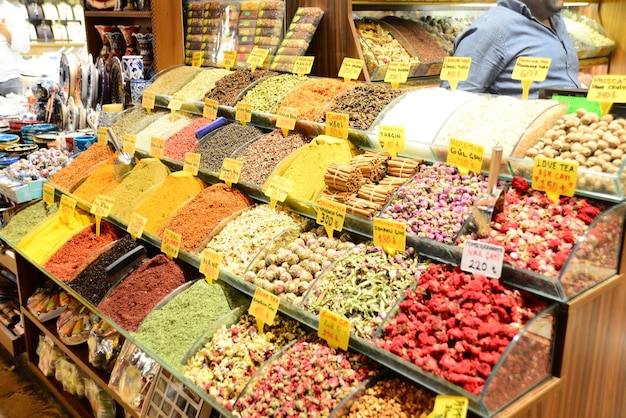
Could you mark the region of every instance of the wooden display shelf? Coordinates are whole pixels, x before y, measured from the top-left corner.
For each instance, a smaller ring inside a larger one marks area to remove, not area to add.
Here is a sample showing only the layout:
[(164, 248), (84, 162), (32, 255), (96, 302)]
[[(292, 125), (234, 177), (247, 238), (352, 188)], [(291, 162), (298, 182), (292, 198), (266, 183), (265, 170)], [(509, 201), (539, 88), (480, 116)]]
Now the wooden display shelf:
[(85, 17), (107, 17), (130, 18), (144, 18), (151, 19), (151, 11), (99, 11), (85, 10), (84, 13)]
[(0, 344), (14, 357), (18, 354), (24, 351), (24, 335), (17, 336), (2, 324), (0, 324)]
[[(22, 306), (22, 313), (25, 323), (25, 328), (32, 325), (45, 335), (51, 338), (55, 345), (62, 351), (90, 378), (113, 398), (119, 406), (131, 416), (137, 418), (139, 417), (139, 413), (126, 404), (116, 391), (108, 387), (109, 374), (102, 370), (94, 368), (89, 362), (88, 357), (88, 348), (86, 343), (70, 346), (67, 345), (60, 340), (56, 327), (56, 320), (53, 319), (42, 323), (26, 308)], [(31, 358), (31, 353), (34, 348), (30, 345), (35, 341), (29, 341), (28, 351), (29, 361), (35, 358)]]

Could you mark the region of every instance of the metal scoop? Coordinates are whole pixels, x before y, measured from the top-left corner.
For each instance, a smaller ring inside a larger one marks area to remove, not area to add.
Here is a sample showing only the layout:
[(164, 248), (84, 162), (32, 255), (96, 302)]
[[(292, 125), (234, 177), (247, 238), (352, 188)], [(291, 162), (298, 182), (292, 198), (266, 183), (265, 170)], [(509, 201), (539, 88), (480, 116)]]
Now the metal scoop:
[(505, 194), (502, 189), (497, 188), (498, 175), (502, 159), (503, 148), (498, 142), (492, 150), (487, 188), (485, 193), (476, 200), (473, 207), (473, 222), (476, 229), (476, 232), (479, 237), (486, 237), (489, 233), (491, 220), (494, 215), (501, 212), (504, 207)]
[(107, 128), (107, 133), (114, 147), (118, 153), (118, 156), (114, 162), (114, 173), (118, 181), (120, 181), (127, 175), (128, 175), (135, 165), (135, 160), (131, 154), (123, 151), (112, 129), (113, 128)]

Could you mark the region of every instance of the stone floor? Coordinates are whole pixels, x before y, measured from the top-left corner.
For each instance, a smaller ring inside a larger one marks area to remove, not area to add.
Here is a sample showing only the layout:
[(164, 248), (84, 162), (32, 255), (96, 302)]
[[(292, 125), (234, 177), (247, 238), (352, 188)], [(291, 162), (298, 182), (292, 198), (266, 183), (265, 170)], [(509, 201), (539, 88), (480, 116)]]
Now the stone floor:
[(46, 387), (41, 384), (28, 368), (25, 362), (25, 353), (15, 358), (0, 344), (0, 418), (65, 418), (71, 415), (59, 404)]

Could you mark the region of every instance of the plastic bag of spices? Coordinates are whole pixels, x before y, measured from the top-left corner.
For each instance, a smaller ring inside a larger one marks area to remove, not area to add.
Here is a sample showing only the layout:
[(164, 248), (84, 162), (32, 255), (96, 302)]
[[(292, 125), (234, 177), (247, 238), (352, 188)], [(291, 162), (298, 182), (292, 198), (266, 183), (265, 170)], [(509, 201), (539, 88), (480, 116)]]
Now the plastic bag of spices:
[(97, 318), (92, 328), (87, 341), (89, 350), (88, 355), (89, 361), (93, 366), (107, 371), (111, 371), (120, 352), (125, 339), (119, 332), (106, 321)]

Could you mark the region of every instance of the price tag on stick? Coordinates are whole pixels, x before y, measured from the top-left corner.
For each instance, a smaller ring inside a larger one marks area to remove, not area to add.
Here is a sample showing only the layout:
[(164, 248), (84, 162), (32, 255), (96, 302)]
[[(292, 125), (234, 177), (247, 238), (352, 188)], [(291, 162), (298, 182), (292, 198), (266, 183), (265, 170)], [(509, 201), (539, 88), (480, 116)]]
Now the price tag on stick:
[(77, 204), (76, 200), (66, 195), (62, 195), (60, 200), (59, 209), (61, 219), (66, 225), (73, 216), (74, 216), (74, 212)]
[(451, 137), (448, 149), (446, 164), (457, 167), (459, 171), (462, 175), (466, 175), (470, 170), (476, 173), (480, 173), (482, 169), (484, 154), (484, 146), (465, 141), (459, 140)]
[(127, 231), (132, 236), (130, 237), (134, 240), (141, 238), (144, 229), (147, 222), (147, 219), (137, 213), (132, 213), (129, 223), (127, 227)]
[(54, 186), (53, 186), (48, 183), (44, 183), (43, 186), (43, 199), (46, 205), (50, 205), (54, 204), (55, 196), (55, 190)]
[(595, 75), (588, 90), (587, 99), (591, 101), (598, 101), (603, 116), (609, 113), (613, 103), (626, 103), (626, 76), (622, 75)]
[(204, 57), (204, 52), (202, 51), (195, 51), (192, 55), (192, 66), (197, 67), (201, 67), (203, 63)]
[(398, 152), (403, 151), (405, 147), (405, 126), (391, 126), (381, 125), (377, 128), (379, 129), (379, 144), (381, 149), (385, 150), (393, 157), (397, 156)]
[(237, 54), (236, 55), (236, 51), (232, 50), (226, 50), (228, 51), (224, 51), (223, 62), (224, 68), (228, 70), (229, 70), (234, 67), (235, 67)]
[(329, 311), (325, 308), (321, 308), (318, 331), (318, 336), (326, 341), (331, 348), (340, 348), (344, 350), (348, 349), (351, 327), (349, 320), (344, 317)]
[(452, 396), (436, 395), (433, 411), (429, 414), (427, 418), (466, 418), (467, 416), (469, 402), (466, 397), (458, 396)]
[(159, 159), (163, 158), (164, 155), (165, 139), (156, 137), (152, 137), (151, 139), (150, 150), (150, 155), (155, 158)]
[(525, 57), (518, 57), (511, 78), (515, 80), (521, 80), (523, 89), (522, 96), (524, 100), (528, 99), (529, 92), (532, 82), (538, 82), (543, 81), (546, 79), (551, 62), (551, 58)]
[(349, 127), (349, 115), (347, 114), (331, 112), (327, 112), (325, 116), (326, 116), (325, 134), (331, 136), (338, 138), (344, 139), (348, 139)]
[(262, 288), (257, 287), (253, 298), (249, 308), (249, 313), (256, 318), (259, 333), (263, 333), (263, 328), (265, 324), (272, 325), (280, 303), (279, 297), (270, 293)]
[(269, 55), (269, 49), (261, 48), (254, 46), (247, 59), (245, 62), (251, 66), (251, 71), (254, 72), (257, 67), (262, 67)]
[(228, 187), (232, 187), (232, 183), (238, 183), (243, 165), (243, 161), (229, 158), (225, 158), (222, 165), (219, 177), (219, 179), (225, 182)]
[(361, 73), (364, 64), (363, 60), (346, 57), (343, 61), (338, 74), (339, 78), (343, 78), (345, 82), (358, 79)]
[(467, 80), (471, 64), (471, 57), (458, 57), (446, 56), (444, 60), (440, 75), (440, 80), (446, 80), (450, 83), (451, 90), (456, 91), (458, 84), (459, 81)]
[(284, 137), (288, 136), (290, 130), (294, 130), (299, 111), (295, 108), (287, 107), (280, 107), (277, 112), (276, 127), (282, 129)]
[(277, 202), (283, 202), (291, 191), (293, 187), (293, 180), (289, 179), (279, 176), (274, 176), (270, 182), (267, 189), (265, 190), (265, 194), (270, 200), (270, 208), (273, 209), (276, 207)]
[(150, 114), (154, 108), (155, 106), (156, 95), (153, 91), (145, 90), (144, 90), (142, 94), (142, 107), (146, 108), (147, 113)]
[(474, 274), (482, 275), (491, 278), (500, 278), (501, 276), (504, 254), (504, 247), (473, 240), (468, 240), (464, 243), (461, 264), (461, 270)]
[(236, 108), (235, 119), (240, 122), (244, 126), (251, 121), (252, 111), (252, 106), (248, 103), (241, 102), (236, 104)]
[(394, 255), (398, 251), (404, 251), (406, 248), (406, 226), (404, 223), (380, 218), (374, 218), (373, 225), (373, 239), (374, 245), (383, 249), (387, 254)]
[(108, 138), (107, 127), (101, 126), (99, 126), (97, 130), (97, 140), (98, 144), (103, 145), (107, 145), (108, 143)]
[(99, 237), (100, 235), (100, 225), (102, 217), (108, 217), (115, 202), (115, 199), (111, 197), (99, 194), (98, 194), (95, 199), (90, 209), (90, 213), (95, 214), (96, 222), (96, 236)]
[(127, 133), (124, 136), (124, 140), (123, 147), (122, 151), (131, 154), (131, 155), (135, 153), (136, 147), (136, 135), (135, 135)]
[(577, 181), (578, 167), (578, 163), (539, 157), (535, 157), (533, 165), (533, 173), (532, 188), (535, 190), (544, 191), (549, 198), (557, 205), (561, 195), (572, 197), (574, 195)]
[(346, 210), (346, 205), (326, 199), (318, 199), (318, 208), (316, 220), (318, 224), (324, 226), (328, 236), (332, 237), (334, 231), (341, 231), (345, 220)]
[(219, 106), (218, 101), (211, 99), (205, 99), (204, 102), (203, 113), (203, 117), (209, 120), (210, 121), (217, 119), (217, 117)]
[(410, 70), (410, 62), (401, 62), (395, 61), (388, 64), (387, 72), (385, 74), (384, 82), (390, 83), (393, 89), (397, 89), (399, 85), (407, 81)]
[(222, 261), (222, 256), (218, 253), (214, 251), (209, 249), (205, 249), (202, 254), (202, 257), (200, 263), (199, 270), (204, 276), (209, 285), (213, 284), (213, 282), (217, 280), (219, 276), (219, 273)]
[(168, 229), (165, 229), (161, 245), (161, 250), (170, 260), (177, 257), (179, 252), (180, 246), (182, 239), (181, 235), (174, 232)]
[(201, 154), (197, 153), (187, 152), (185, 155), (183, 166), (183, 171), (190, 172), (193, 176), (197, 176), (201, 159)]
[(292, 73), (301, 76), (307, 75), (311, 72), (314, 61), (314, 56), (298, 56), (296, 59), (292, 69)]

